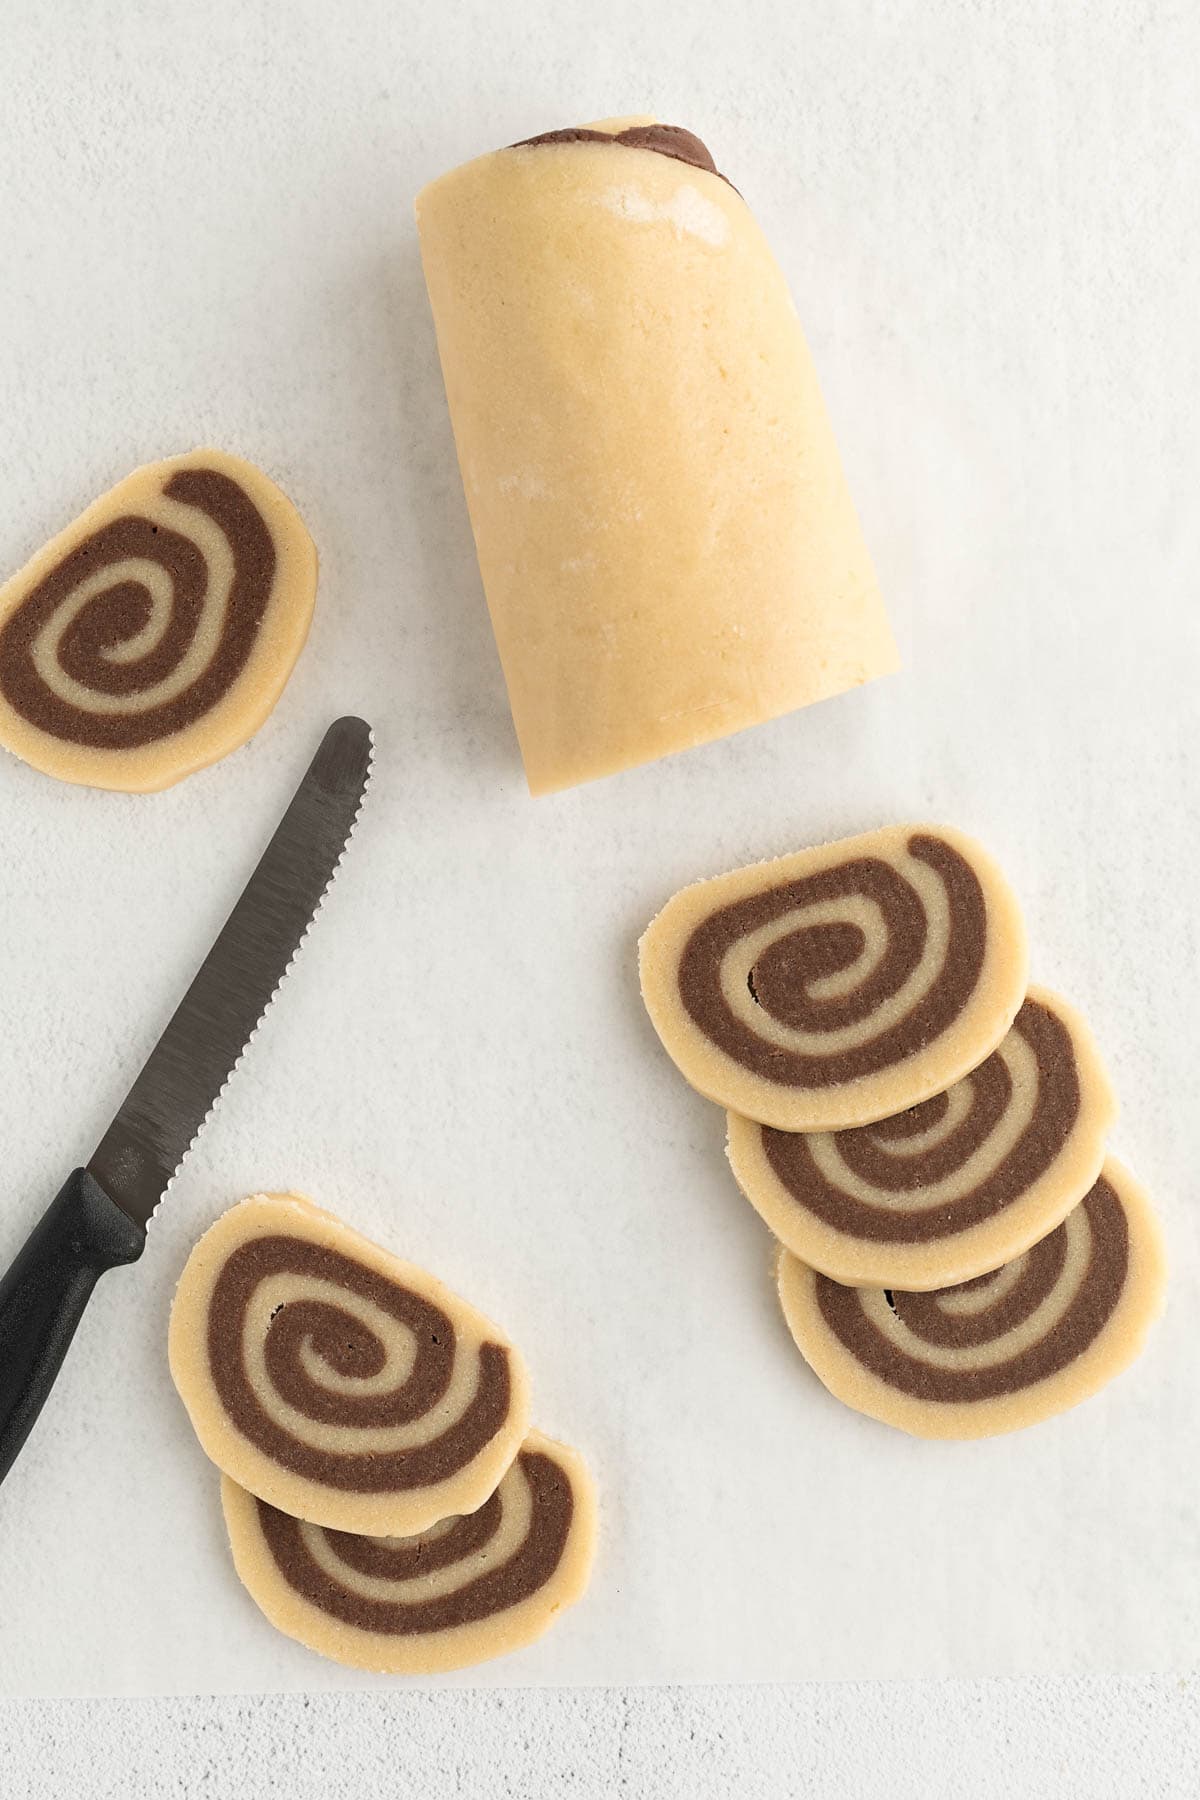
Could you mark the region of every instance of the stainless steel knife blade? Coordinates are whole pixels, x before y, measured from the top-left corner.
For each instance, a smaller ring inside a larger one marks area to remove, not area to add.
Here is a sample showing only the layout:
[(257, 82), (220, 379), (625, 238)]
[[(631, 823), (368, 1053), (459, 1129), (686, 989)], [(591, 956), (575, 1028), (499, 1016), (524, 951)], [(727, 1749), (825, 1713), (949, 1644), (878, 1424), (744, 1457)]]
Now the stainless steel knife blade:
[(88, 1163), (88, 1171), (128, 1217), (143, 1226), (149, 1221), (267, 1010), (314, 917), (350, 837), (369, 778), (372, 738), (366, 722), (348, 715), (332, 724), (248, 883), (178, 1007)]

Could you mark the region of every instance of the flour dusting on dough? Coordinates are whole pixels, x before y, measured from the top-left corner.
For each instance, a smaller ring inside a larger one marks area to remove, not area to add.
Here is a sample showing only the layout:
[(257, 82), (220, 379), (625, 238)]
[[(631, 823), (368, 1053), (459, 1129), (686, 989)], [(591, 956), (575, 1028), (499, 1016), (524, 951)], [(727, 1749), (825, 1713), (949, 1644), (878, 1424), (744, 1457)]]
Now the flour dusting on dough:
[(667, 203), (654, 202), (641, 188), (631, 185), (610, 188), (597, 197), (599, 204), (616, 215), (640, 222), (664, 221), (670, 224), (679, 236), (691, 235), (715, 247), (722, 247), (730, 234), (728, 221), (721, 209), (689, 184), (681, 184)]
[(499, 493), (506, 495), (515, 494), (527, 501), (546, 497), (550, 492), (543, 478), (534, 470), (527, 470), (503, 475), (498, 478)]

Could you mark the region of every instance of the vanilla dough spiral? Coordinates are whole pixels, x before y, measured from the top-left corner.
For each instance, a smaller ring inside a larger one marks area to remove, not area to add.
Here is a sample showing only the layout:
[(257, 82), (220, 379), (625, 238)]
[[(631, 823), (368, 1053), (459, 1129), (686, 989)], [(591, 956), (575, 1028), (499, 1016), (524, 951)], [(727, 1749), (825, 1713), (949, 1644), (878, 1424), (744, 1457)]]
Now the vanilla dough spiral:
[(452, 1513), (471, 1511), (489, 1497), (511, 1462), (528, 1426), (527, 1381), (517, 1351), (485, 1319), (424, 1272), (394, 1258), (308, 1203), (291, 1196), (256, 1196), (225, 1213), (195, 1246), (179, 1283), (171, 1318), (169, 1350), (172, 1373), (205, 1452), (231, 1477), (259, 1498), (299, 1518), (344, 1531), (388, 1535), (417, 1533)]
[(1027, 968), (1025, 933), (1014, 897), (990, 858), (968, 837), (944, 827), (895, 826), (697, 883), (674, 896), (641, 940), (643, 998), (659, 1036), (680, 1070), (700, 1092), (744, 1116), (785, 1131), (836, 1130), (877, 1121), (932, 1097), (965, 1075), (998, 1046), (1024, 998)]
[(980, 1275), (1017, 1255), (1057, 1226), (1094, 1183), (1103, 1162), (1105, 1138), (1116, 1114), (1113, 1092), (1085, 1021), (1056, 995), (1033, 988), (1008, 1034), (989, 1058), (943, 1093), (875, 1124), (838, 1132), (787, 1133), (729, 1114), (729, 1157), (740, 1188), (788, 1250), (838, 1282), (919, 1290), (939, 1288)]
[(97, 501), (0, 590), (0, 742), (40, 769), (71, 781), (135, 791), (163, 787), (240, 744), (263, 722), (286, 682), (307, 633), (316, 587), (316, 553), (299, 516), (278, 488), (250, 464), (220, 452), (200, 451), (143, 467)]
[(1161, 1307), (1165, 1275), (1159, 1230), (1148, 1200), (1126, 1170), (1110, 1157), (1090, 1192), (1054, 1231), (1012, 1261), (989, 1274), (934, 1292), (917, 1293), (839, 1285), (783, 1250), (778, 1263), (778, 1289), (783, 1312), (797, 1345), (821, 1381), (847, 1405), (915, 1435), (948, 1438), (980, 1437), (1014, 1430), (1063, 1411), (1101, 1388), (1139, 1354), (1148, 1328)]
[(299, 1521), (255, 1498), (226, 1477), (221, 1485), (224, 1510), (237, 1571), (256, 1603), (277, 1628), (319, 1653), (351, 1666), (391, 1673), (426, 1674), (465, 1666), (514, 1650), (536, 1639), (586, 1588), (595, 1545), (595, 1503), (590, 1479), (577, 1453), (531, 1432), (495, 1492), (474, 1512), (445, 1519), (416, 1537), (356, 1536)]

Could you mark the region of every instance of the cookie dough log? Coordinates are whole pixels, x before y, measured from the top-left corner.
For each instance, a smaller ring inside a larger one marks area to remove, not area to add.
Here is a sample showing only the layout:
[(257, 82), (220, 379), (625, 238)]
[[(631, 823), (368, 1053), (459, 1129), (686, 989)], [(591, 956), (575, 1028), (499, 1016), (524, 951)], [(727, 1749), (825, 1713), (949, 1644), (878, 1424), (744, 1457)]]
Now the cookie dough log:
[(227, 1475), (271, 1505), (323, 1527), (372, 1535), (411, 1535), (454, 1513), (473, 1511), (487, 1499), (507, 1471), (528, 1429), (528, 1383), (522, 1360), (501, 1332), (427, 1273), (392, 1256), (311, 1203), (289, 1195), (256, 1195), (227, 1211), (197, 1242), (181, 1275), (169, 1323), (170, 1370), (205, 1452)]
[(222, 1482), (223, 1505), (237, 1573), (260, 1609), (281, 1632), (338, 1663), (377, 1672), (424, 1675), (460, 1668), (511, 1652), (537, 1639), (587, 1589), (596, 1539), (596, 1505), (590, 1477), (577, 1453), (532, 1432), (494, 1494), (475, 1512), (443, 1521), (416, 1537), (360, 1537), (300, 1522), (252, 1496), (226, 1476)]
[(1008, 1031), (1027, 991), (1027, 950), (1023, 922), (1012, 892), (991, 858), (966, 835), (943, 826), (894, 826), (698, 882), (676, 894), (644, 933), (640, 948), (641, 991), (656, 1031), (685, 1078), (707, 1098), (781, 1131), (834, 1131), (876, 1122), (938, 1095), (990, 1056)]
[(1116, 1116), (1115, 1097), (1086, 1023), (1065, 1001), (1043, 989), (1031, 989), (1006, 1038), (977, 1069), (936, 1097), (876, 1124), (833, 1133), (785, 1134), (730, 1113), (728, 1153), (742, 1191), (788, 1250), (835, 1281), (855, 1286), (929, 1290), (963, 1282), (1011, 1260), (1053, 1230), (1092, 1187), (1103, 1164), (1105, 1138)]
[(919, 1437), (966, 1439), (1009, 1432), (1062, 1412), (1097, 1392), (1136, 1358), (1164, 1297), (1165, 1267), (1159, 1228), (1145, 1194), (1116, 1160), (1109, 1157), (1089, 1194), (1048, 1237), (994, 1273), (930, 1294), (841, 1287), (782, 1250), (778, 1265), (778, 1290), (785, 1317), (798, 1347), (824, 1385), (848, 1406)]
[(477, 159), (433, 182), (416, 199), (421, 249), (471, 525), (530, 789), (539, 795), (703, 743), (848, 689), (897, 668), (895, 649), (807, 347), (784, 278), (750, 209), (695, 136), (679, 128), (613, 119), (602, 126), (555, 132)]
[(307, 636), (316, 592), (317, 558), (312, 540), (290, 501), (258, 468), (227, 453), (206, 449), (144, 465), (96, 501), (0, 589), (0, 743), (36, 768), (70, 782), (135, 792), (162, 789), (239, 746), (259, 728), (280, 696)]

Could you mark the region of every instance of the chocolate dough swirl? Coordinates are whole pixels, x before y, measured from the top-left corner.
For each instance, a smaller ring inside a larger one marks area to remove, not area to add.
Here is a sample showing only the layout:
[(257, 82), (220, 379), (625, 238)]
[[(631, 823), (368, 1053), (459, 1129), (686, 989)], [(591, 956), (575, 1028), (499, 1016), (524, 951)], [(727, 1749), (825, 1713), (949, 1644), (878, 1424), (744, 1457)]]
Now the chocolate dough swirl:
[(241, 1488), (285, 1512), (328, 1528), (367, 1535), (410, 1536), (453, 1514), (472, 1512), (494, 1492), (529, 1430), (529, 1383), (520, 1353), (490, 1321), (426, 1272), (393, 1256), (297, 1195), (255, 1195), (224, 1213), (193, 1247), (175, 1294), (169, 1332), (170, 1370), (206, 1454)]
[(1027, 991), (1028, 955), (1023, 922), (1013, 892), (982, 846), (950, 827), (897, 824), (697, 882), (673, 895), (643, 934), (639, 955), (643, 998), (658, 1035), (683, 1074), (699, 1092), (743, 1117), (788, 1132), (840, 1131), (887, 1119), (944, 1093), (994, 1052), (1009, 1030)]
[[(152, 517), (130, 512), (104, 522), (42, 577), (0, 628), (0, 691), (14, 711), (40, 730), (71, 745), (121, 751), (154, 744), (201, 720), (227, 695), (247, 665), (272, 598), (277, 555), (270, 527), (248, 492), (232, 477), (214, 468), (188, 467), (172, 473), (161, 490), (164, 499), (193, 510), (198, 526), (193, 534)], [(190, 658), (195, 667), (176, 685)]]
[(1112, 1184), (1102, 1176), (1066, 1222), (1017, 1260), (992, 1274), (935, 1293), (876, 1295), (871, 1291), (843, 1287), (822, 1276), (816, 1276), (817, 1302), (826, 1325), (849, 1354), (880, 1381), (929, 1403), (980, 1402), (1011, 1394), (1060, 1374), (1091, 1345), (1114, 1313), (1125, 1283), (1129, 1264), (1129, 1233), (1124, 1210)]
[[(214, 1286), (208, 1317), (207, 1352), (213, 1383), (230, 1422), (258, 1449), (299, 1476), (325, 1486), (360, 1493), (398, 1493), (449, 1480), (489, 1444), (508, 1418), (511, 1398), (508, 1349), (485, 1341), (472, 1355), (469, 1388), (454, 1406), (449, 1422), (429, 1436), (388, 1449), (368, 1433), (409, 1427), (438, 1416), (447, 1398), (459, 1349), (450, 1315), (422, 1294), (398, 1285), (345, 1254), (298, 1237), (280, 1235), (252, 1238), (229, 1255)], [(354, 1306), (356, 1296), (391, 1319), (413, 1346), (408, 1372), (381, 1388), (376, 1381), (388, 1363), (389, 1346), (365, 1310)], [(256, 1292), (268, 1280), (279, 1295), (261, 1341), (262, 1371), (255, 1371), (246, 1356), (246, 1340), (257, 1335), (249, 1319)], [(322, 1439), (324, 1427), (338, 1432), (336, 1443)], [(363, 1434), (362, 1448), (354, 1447), (355, 1432)]]
[(1106, 1136), (1116, 1116), (1116, 1098), (1086, 1022), (1057, 995), (1038, 988), (1029, 992), (1010, 1030), (993, 1054), (944, 1092), (872, 1124), (834, 1131), (790, 1132), (763, 1126), (733, 1111), (728, 1114), (728, 1156), (740, 1189), (784, 1246), (806, 1263), (844, 1285), (931, 1290), (962, 1282), (1009, 1261), (1055, 1228), (1091, 1187), (1103, 1164)]
[[(280, 1576), (313, 1607), (358, 1630), (390, 1636), (444, 1632), (483, 1621), (517, 1606), (542, 1590), (558, 1568), (570, 1534), (574, 1509), (573, 1489), (564, 1468), (547, 1452), (523, 1449), (495, 1494), (475, 1513), (455, 1518), (415, 1538), (367, 1538), (306, 1525), (258, 1500), (259, 1527)], [(412, 1591), (400, 1598), (392, 1585), (436, 1576), (435, 1592)]]
[[(949, 1236), (989, 1218), (1021, 1197), (1046, 1171), (1067, 1142), (1080, 1112), (1080, 1079), (1070, 1032), (1050, 1006), (1028, 998), (1013, 1023), (1018, 1045), (1010, 1040), (953, 1089), (874, 1125), (828, 1134), (786, 1133), (762, 1129), (765, 1157), (780, 1183), (797, 1204), (840, 1231), (878, 1241), (911, 1243)], [(1021, 1106), (1014, 1086), (1014, 1067), (1027, 1077), (1030, 1091), (1027, 1105)], [(935, 1204), (923, 1198), (922, 1190), (937, 1192)]]
[(796, 1345), (829, 1392), (857, 1411), (921, 1438), (971, 1439), (1011, 1432), (1064, 1411), (1099, 1391), (1138, 1355), (1163, 1299), (1166, 1263), (1153, 1205), (1126, 1169), (1110, 1155), (1089, 1192), (1060, 1225), (1027, 1250), (984, 1275), (926, 1292), (840, 1285), (784, 1250), (777, 1263), (779, 1301)]
[(588, 127), (577, 127), (549, 131), (520, 141), (509, 148), (515, 148), (581, 142), (612, 143), (623, 147), (648, 150), (716, 175), (728, 184), (728, 178), (717, 168), (710, 152), (702, 140), (686, 128), (656, 123), (634, 126), (615, 133)]
[[(710, 1042), (750, 1072), (795, 1088), (827, 1088), (890, 1068), (943, 1032), (958, 1016), (977, 986), (983, 964), (988, 917), (979, 878), (966, 859), (944, 839), (918, 834), (908, 840), (908, 853), (936, 875), (947, 924), (944, 945), (932, 944), (930, 904), (901, 870), (882, 858), (860, 857), (721, 907), (695, 928), (679, 965), (679, 990), (686, 1011)], [(731, 951), (750, 938), (762, 943), (745, 978), (749, 994), (767, 1025), (756, 1029), (745, 1007), (734, 1008), (723, 984), (724, 964)], [(863, 901), (878, 911), (882, 940), (878, 955), (870, 956), (867, 934), (852, 912)], [(904, 992), (915, 985), (917, 991), (896, 1017), (879, 1020)], [(812, 1048), (796, 1049), (771, 1025), (812, 1040)], [(820, 1040), (848, 1032), (853, 1042), (823, 1049)], [(833, 982), (842, 974), (852, 978), (845, 986)], [(804, 917), (820, 908), (820, 919)]]

